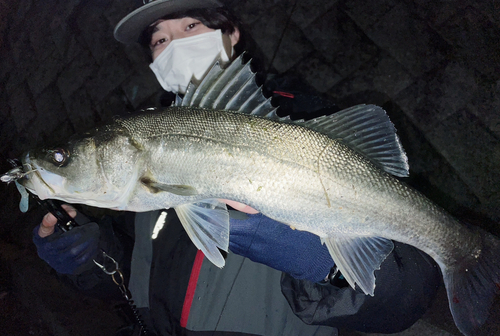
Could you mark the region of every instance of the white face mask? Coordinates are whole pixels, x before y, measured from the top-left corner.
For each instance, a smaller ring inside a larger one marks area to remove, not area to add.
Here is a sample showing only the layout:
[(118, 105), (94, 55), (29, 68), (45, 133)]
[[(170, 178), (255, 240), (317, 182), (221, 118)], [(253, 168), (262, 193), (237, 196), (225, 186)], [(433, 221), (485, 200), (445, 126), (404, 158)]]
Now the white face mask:
[(184, 38), (172, 40), (168, 46), (162, 51), (150, 66), (164, 90), (176, 93), (185, 93), (190, 80), (199, 83), (210, 69), (216, 59), (220, 56), (223, 62), (229, 62), (229, 57), (225, 50), (223, 43), (221, 30), (215, 30), (215, 31)]

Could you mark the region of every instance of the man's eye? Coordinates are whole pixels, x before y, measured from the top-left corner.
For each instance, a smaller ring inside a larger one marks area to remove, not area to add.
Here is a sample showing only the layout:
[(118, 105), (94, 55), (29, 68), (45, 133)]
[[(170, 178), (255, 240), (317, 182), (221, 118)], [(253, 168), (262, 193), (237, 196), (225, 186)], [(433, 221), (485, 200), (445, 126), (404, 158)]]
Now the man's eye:
[(167, 40), (166, 38), (162, 38), (158, 40), (152, 44), (152, 47), (155, 47), (166, 42)]
[(190, 30), (197, 26), (200, 22), (195, 22), (190, 24), (189, 24), (186, 29), (186, 30)]

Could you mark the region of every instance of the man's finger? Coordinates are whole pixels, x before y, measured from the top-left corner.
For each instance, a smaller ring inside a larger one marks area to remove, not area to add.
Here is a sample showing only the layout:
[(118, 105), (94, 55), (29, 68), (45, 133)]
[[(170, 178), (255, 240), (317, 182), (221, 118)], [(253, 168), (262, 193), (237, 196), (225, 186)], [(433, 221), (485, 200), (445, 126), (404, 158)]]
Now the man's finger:
[[(53, 214), (49, 213), (47, 213), (43, 218), (40, 226), (38, 232), (39, 236), (42, 238), (46, 237), (54, 233), (55, 227), (56, 223), (57, 225), (57, 220)], [(69, 215), (73, 218), (76, 216), (76, 209), (69, 205), (63, 203), (62, 208), (67, 211)]]
[(40, 227), (39, 225), (38, 235), (42, 238), (44, 238), (54, 233), (54, 229), (55, 224), (56, 226), (57, 220), (51, 213), (47, 213), (43, 218)]
[(251, 214), (255, 214), (259, 213), (259, 211), (245, 204), (230, 200), (224, 199), (219, 200), (225, 203), (230, 206), (236, 210), (246, 213)]

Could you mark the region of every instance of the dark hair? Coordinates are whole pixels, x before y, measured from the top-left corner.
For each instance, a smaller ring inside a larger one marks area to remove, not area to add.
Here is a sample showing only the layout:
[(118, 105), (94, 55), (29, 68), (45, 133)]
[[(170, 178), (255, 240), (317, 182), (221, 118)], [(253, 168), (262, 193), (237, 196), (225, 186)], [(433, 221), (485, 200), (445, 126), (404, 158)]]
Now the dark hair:
[[(227, 33), (230, 34), (234, 32), (236, 28), (240, 29), (241, 24), (237, 18), (224, 7), (215, 8), (195, 9), (169, 14), (159, 19), (162, 20), (178, 19), (188, 17), (190, 17), (200, 21), (209, 28), (214, 29), (220, 29), (223, 34)], [(150, 50), (151, 39), (154, 31), (154, 26), (148, 26), (142, 33), (139, 39), (139, 43), (148, 50)]]

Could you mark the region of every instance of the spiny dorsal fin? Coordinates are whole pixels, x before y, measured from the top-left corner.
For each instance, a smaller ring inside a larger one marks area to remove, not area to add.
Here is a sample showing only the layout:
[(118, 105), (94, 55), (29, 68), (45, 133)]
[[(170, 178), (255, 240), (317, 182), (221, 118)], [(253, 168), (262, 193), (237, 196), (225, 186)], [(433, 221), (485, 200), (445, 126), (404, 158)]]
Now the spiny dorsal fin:
[(304, 126), (326, 135), (333, 139), (340, 140), (353, 149), (364, 155), (385, 171), (396, 176), (405, 177), (409, 175), (409, 170), (408, 159), (397, 135), (396, 130), (386, 113), (381, 107), (373, 105), (357, 105), (335, 113), (331, 115), (323, 116), (307, 121), (295, 121), (294, 123)]
[(257, 86), (255, 79), (255, 73), (251, 72), (250, 61), (243, 64), (243, 56), (242, 54), (225, 69), (221, 69), (220, 61), (217, 61), (197, 88), (192, 82), (188, 87), (185, 95), (180, 103), (177, 99), (174, 106), (186, 106), (199, 107), (211, 109), (237, 111), (242, 113), (265, 117), (270, 119), (277, 120), (281, 119), (276, 114), (276, 108), (271, 105), (270, 100), (264, 97), (261, 87)]
[(217, 110), (228, 110), (262, 117), (286, 123), (294, 123), (311, 129), (343, 142), (368, 158), (387, 172), (400, 177), (408, 176), (409, 172), (408, 160), (397, 135), (394, 126), (383, 109), (374, 105), (358, 105), (338, 112), (331, 115), (319, 117), (308, 121), (291, 121), (289, 117), (280, 118), (276, 113), (276, 108), (271, 105), (270, 99), (264, 97), (261, 87), (257, 86), (255, 79), (255, 74), (250, 67), (250, 62), (244, 63), (242, 54), (225, 69), (222, 69), (218, 60), (199, 85), (190, 84), (182, 101), (176, 98), (175, 106), (184, 106), (199, 107)]

